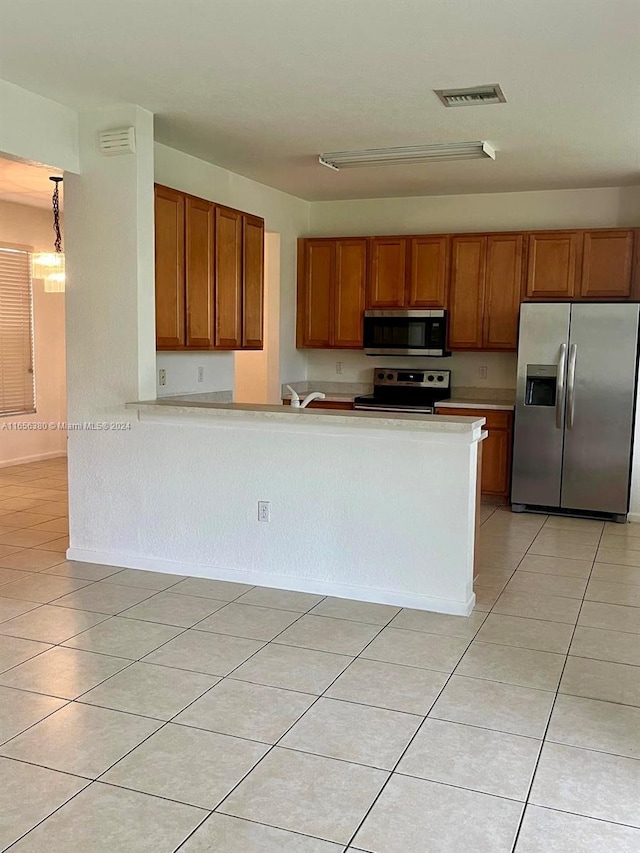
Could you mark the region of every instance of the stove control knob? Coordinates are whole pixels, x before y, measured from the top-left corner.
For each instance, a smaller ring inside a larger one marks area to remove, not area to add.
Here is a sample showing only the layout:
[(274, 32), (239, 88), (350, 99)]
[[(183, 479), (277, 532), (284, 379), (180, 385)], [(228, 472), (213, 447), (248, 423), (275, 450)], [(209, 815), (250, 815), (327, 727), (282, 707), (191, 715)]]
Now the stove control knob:
[(427, 378), (429, 382), (433, 382), (435, 378), (433, 375), (429, 375)]
[(438, 383), (439, 382), (443, 382), (444, 381), (444, 377), (441, 375), (440, 374), (437, 378)]
[(377, 376), (378, 379), (384, 379), (384, 373), (378, 373)]
[(393, 378), (393, 374), (389, 373), (388, 373), (386, 378), (389, 380), (392, 380)]

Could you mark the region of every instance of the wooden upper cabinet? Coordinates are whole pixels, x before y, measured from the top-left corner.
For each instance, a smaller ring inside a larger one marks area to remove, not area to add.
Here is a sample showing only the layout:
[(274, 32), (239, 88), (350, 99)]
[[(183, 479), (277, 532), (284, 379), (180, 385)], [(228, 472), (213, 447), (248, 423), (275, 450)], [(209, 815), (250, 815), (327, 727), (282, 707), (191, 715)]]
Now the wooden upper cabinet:
[(410, 243), (410, 269), (407, 305), (411, 308), (445, 308), (447, 301), (448, 268), (449, 250), (449, 238), (445, 236), (424, 236), (411, 238)]
[(519, 309), (521, 299), (524, 234), (501, 234), (487, 236), (483, 338), (483, 348), (491, 350), (517, 350)]
[(335, 275), (335, 259), (336, 249), (334, 240), (299, 240), (298, 265), (297, 346), (302, 347), (326, 348), (331, 347), (333, 307), (333, 283)]
[(173, 349), (185, 347), (185, 284), (184, 273), (185, 199), (183, 193), (161, 186), (155, 186), (155, 290), (156, 312), (156, 341), (158, 349)]
[(577, 292), (577, 286), (580, 269), (580, 261), (582, 242), (582, 231), (558, 231), (556, 232), (538, 232), (529, 234), (528, 247), (528, 263), (526, 289), (526, 296), (530, 299), (572, 299)]
[(488, 239), (484, 236), (470, 235), (452, 237), (451, 266), (450, 301), (449, 336), (448, 344), (451, 349), (481, 349), (483, 344), (483, 314), (485, 283), (485, 263)]
[(371, 309), (382, 308), (401, 308), (405, 306), (406, 288), (407, 238), (383, 237), (371, 238), (371, 259), (366, 306)]
[(634, 230), (618, 230), (585, 232), (584, 237), (583, 261), (580, 291), (580, 296), (584, 298), (609, 298), (614, 299), (635, 297), (637, 289), (633, 283)]
[(264, 284), (264, 221), (260, 218), (248, 215), (243, 215), (243, 282), (242, 347), (246, 349), (260, 349), (263, 345)]
[(186, 301), (186, 346), (192, 348), (208, 348), (214, 345), (214, 307), (213, 302), (214, 290), (213, 286), (214, 274), (214, 249), (213, 245), (214, 233), (213, 221), (214, 213), (214, 205), (210, 202), (187, 195), (186, 202), (185, 256)]
[(333, 333), (331, 337), (331, 345), (337, 348), (363, 348), (363, 321), (366, 277), (367, 241), (363, 239), (340, 240), (336, 241), (335, 258), (335, 275), (333, 305)]
[(242, 213), (228, 208), (215, 206), (215, 240), (216, 244), (215, 261), (215, 347), (239, 350), (242, 344)]

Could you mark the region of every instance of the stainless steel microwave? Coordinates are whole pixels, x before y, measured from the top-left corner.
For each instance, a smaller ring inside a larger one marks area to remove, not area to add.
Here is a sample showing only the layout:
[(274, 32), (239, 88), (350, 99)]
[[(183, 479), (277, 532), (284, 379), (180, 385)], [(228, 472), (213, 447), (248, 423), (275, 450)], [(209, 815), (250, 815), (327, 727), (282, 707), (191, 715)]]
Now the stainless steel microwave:
[(364, 350), (367, 355), (391, 355), (442, 357), (451, 355), (447, 350), (447, 311), (440, 309), (429, 310), (425, 309), (403, 310), (386, 309), (365, 311), (363, 336)]

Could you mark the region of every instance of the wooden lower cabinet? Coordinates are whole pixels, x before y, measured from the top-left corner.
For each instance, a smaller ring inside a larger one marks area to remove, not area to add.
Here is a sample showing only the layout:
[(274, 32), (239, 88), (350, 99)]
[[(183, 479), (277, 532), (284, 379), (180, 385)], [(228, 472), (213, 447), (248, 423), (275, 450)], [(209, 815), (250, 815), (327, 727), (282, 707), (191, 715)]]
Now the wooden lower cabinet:
[[(320, 400), (314, 400), (309, 404), (307, 408), (313, 408), (329, 410), (353, 410), (354, 404), (350, 402), (344, 401)], [(291, 400), (287, 399), (282, 400), (283, 405), (290, 405)], [(303, 399), (305, 395), (301, 393), (300, 395)]]
[(510, 493), (512, 445), (513, 441), (513, 413), (510, 411), (436, 407), (436, 414), (443, 415), (465, 417), (486, 418), (485, 428), (489, 434), (482, 444), (481, 489), (482, 494), (507, 501)]

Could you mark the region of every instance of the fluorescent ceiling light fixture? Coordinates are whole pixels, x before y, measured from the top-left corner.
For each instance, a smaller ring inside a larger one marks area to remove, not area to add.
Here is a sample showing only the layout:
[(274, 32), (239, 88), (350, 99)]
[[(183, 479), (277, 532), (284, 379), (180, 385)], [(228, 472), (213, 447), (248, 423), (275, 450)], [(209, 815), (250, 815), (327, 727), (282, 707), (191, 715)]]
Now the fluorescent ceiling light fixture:
[(384, 165), (411, 165), (432, 162), (489, 158), (495, 160), (495, 150), (492, 145), (485, 141), (469, 142), (380, 149), (326, 153), (319, 156), (319, 163), (337, 171), (343, 168), (379, 166)]

